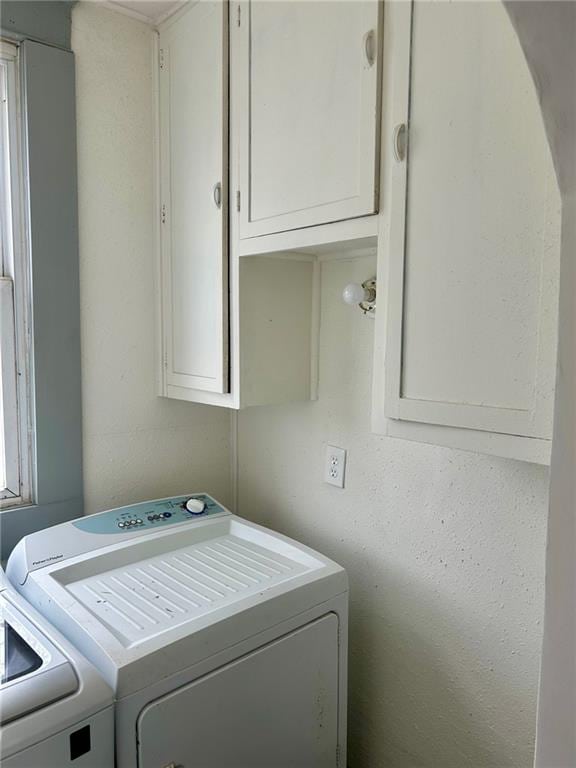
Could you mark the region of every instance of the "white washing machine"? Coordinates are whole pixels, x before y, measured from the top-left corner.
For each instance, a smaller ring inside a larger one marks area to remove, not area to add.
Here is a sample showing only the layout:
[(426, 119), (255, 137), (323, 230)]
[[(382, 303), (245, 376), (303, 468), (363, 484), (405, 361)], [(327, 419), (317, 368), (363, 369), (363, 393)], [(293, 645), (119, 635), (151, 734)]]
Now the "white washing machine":
[(233, 515), (205, 493), (137, 504), (78, 519), (23, 538), (7, 563), (9, 579), (97, 668), (116, 692), (116, 744), (118, 768), (193, 768), (332, 768), (345, 765), (346, 721), (348, 586), (345, 571), (329, 559), (285, 537)]
[(2, 661), (0, 687), (0, 764), (5, 768), (114, 768), (114, 725), (113, 692), (95, 669), (10, 586), (0, 569), (0, 657)]

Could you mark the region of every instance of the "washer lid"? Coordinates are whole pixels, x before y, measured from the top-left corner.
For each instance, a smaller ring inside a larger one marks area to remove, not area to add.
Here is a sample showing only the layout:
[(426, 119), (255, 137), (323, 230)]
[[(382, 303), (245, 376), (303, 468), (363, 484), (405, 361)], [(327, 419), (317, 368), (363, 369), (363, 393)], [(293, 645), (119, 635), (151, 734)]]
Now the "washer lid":
[(4, 684), (28, 674), (32, 673), (41, 667), (43, 662), (41, 657), (34, 649), (9, 622), (2, 617), (0, 627), (0, 648), (2, 655), (0, 662), (0, 684)]
[(72, 665), (45, 635), (2, 595), (0, 595), (0, 694), (2, 698), (2, 705), (0, 709), (0, 723), (4, 724), (72, 694), (78, 689), (78, 681)]

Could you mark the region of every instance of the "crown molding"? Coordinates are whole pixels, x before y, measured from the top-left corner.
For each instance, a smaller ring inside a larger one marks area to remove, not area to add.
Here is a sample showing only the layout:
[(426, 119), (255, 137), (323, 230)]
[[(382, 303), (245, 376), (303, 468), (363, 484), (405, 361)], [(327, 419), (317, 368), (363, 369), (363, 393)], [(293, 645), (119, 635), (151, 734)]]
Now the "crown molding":
[(151, 16), (145, 14), (138, 10), (134, 9), (115, 0), (85, 0), (85, 2), (90, 2), (105, 7), (110, 10), (148, 25), (154, 28), (167, 19), (183, 7), (189, 0), (178, 0), (178, 2), (171, 4), (165, 12)]

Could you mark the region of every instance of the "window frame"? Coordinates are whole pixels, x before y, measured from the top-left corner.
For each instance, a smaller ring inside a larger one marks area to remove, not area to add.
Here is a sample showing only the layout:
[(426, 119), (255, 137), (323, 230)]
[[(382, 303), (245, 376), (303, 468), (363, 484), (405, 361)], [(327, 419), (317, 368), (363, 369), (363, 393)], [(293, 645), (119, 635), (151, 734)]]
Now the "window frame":
[(4, 435), (0, 452), (5, 448), (6, 487), (0, 489), (0, 511), (31, 503), (33, 496), (33, 409), (31, 405), (31, 361), (32, 357), (30, 260), (25, 213), (26, 177), (21, 138), (22, 123), (19, 66), (19, 45), (0, 38), (0, 65), (3, 69), (0, 119), (3, 127), (0, 157), (0, 181), (5, 202), (0, 211), (1, 228), (0, 273), (0, 308), (2, 328), (0, 358), (2, 367), (1, 408), (3, 412)]

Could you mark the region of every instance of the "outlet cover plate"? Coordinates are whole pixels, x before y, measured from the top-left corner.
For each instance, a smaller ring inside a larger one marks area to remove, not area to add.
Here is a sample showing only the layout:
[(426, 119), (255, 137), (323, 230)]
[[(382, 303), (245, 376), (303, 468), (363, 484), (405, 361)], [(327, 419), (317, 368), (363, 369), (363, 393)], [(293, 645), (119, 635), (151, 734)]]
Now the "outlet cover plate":
[(346, 450), (337, 446), (327, 445), (325, 453), (324, 472), (324, 482), (340, 488), (344, 488), (346, 463)]

